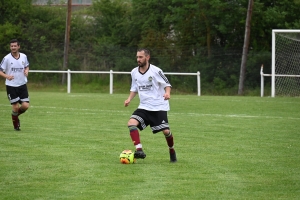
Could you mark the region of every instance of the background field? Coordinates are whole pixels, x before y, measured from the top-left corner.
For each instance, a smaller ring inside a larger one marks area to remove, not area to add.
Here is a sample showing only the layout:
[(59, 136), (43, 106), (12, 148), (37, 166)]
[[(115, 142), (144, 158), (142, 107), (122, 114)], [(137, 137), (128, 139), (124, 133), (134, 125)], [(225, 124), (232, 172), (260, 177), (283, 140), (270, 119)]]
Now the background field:
[(169, 114), (170, 125), (175, 139), (175, 147), (179, 162), (170, 165), (166, 142), (162, 134), (153, 135), (149, 127), (141, 133), (141, 138), (147, 158), (132, 165), (121, 165), (118, 159), (120, 152), (125, 149), (134, 149), (130, 139), (126, 122), (138, 104), (137, 97), (128, 108), (124, 108), (123, 103), (128, 94), (72, 93), (30, 92), (31, 108), (21, 117), (21, 132), (13, 131), (10, 117), (11, 109), (3, 89), (0, 93), (0, 117), (1, 121), (0, 138), (0, 199), (145, 199), (300, 199), (300, 98), (285, 98), (217, 96), (173, 95), (171, 101), (171, 110)]

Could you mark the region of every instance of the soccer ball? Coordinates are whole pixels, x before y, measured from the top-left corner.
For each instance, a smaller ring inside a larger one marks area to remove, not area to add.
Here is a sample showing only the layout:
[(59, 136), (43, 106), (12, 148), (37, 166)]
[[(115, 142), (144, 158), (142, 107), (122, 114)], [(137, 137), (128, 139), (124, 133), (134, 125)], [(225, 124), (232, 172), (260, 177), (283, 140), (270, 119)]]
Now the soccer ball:
[(120, 162), (123, 164), (131, 164), (135, 163), (134, 153), (130, 150), (124, 150), (120, 155)]

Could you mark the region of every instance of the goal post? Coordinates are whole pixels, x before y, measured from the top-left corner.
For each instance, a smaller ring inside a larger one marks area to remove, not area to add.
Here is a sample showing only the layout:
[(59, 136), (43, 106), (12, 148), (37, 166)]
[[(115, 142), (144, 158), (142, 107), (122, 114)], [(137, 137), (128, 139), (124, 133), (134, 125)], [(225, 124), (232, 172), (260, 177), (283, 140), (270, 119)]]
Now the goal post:
[(280, 96), (300, 96), (300, 30), (275, 29), (272, 32), (272, 61), (271, 84), (271, 97)]

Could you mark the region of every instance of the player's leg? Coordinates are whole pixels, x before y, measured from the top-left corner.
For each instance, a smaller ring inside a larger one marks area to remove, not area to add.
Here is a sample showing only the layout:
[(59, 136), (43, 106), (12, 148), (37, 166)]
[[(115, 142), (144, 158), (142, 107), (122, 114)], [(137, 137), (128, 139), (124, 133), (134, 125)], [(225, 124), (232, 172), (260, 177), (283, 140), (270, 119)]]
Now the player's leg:
[(127, 124), (129, 129), (130, 134), (132, 141), (135, 146), (136, 150), (134, 156), (135, 158), (139, 158), (143, 159), (147, 156), (146, 155), (143, 151), (142, 146), (140, 139), (139, 129), (140, 130), (142, 130), (147, 127), (147, 123), (146, 125), (144, 118), (145, 114), (143, 110), (137, 109), (132, 115)]
[(28, 103), (30, 102), (22, 102), (20, 108), (19, 106), (17, 113), (18, 111), (18, 115), (20, 115), (27, 111), (27, 109), (28, 109), (30, 104)]
[(135, 119), (131, 118), (128, 122), (128, 126), (130, 134), (132, 141), (135, 146), (136, 150), (134, 156), (136, 158), (140, 158), (144, 159), (146, 156), (146, 155), (143, 151), (141, 142), (140, 141), (140, 137), (138, 129), (138, 126), (139, 122)]
[(18, 131), (20, 130), (20, 121), (18, 117), (19, 113), (18, 115), (19, 103), (13, 103), (11, 104), (12, 106), (12, 122), (15, 130)]
[(169, 124), (168, 122), (167, 111), (156, 111), (158, 112), (153, 112), (151, 116), (151, 120), (150, 125), (153, 132), (154, 133), (156, 133), (162, 131), (165, 137), (167, 144), (169, 148), (170, 160), (171, 162), (175, 162), (177, 161), (176, 154), (174, 147), (174, 140), (173, 135), (170, 130)]
[(15, 130), (19, 131), (20, 129), (20, 125), (18, 115), (19, 103), (20, 99), (17, 94), (17, 89), (16, 87), (6, 86), (7, 96), (9, 101), (12, 106), (12, 111), (11, 116), (13, 125)]
[(166, 129), (162, 131), (164, 135), (167, 142), (168, 148), (169, 146), (170, 162), (176, 162), (177, 160), (176, 153), (174, 147), (174, 142), (173, 135), (169, 129)]
[(137, 127), (139, 123), (137, 120), (131, 118), (128, 122), (128, 126), (130, 134), (132, 141), (135, 146), (137, 150), (141, 150), (142, 148), (142, 144), (140, 143), (140, 139), (139, 132)]
[(20, 115), (27, 111), (27, 108), (28, 110), (30, 104), (29, 103), (29, 97), (28, 90), (26, 85), (26, 84), (19, 87), (18, 88), (18, 94), (20, 98), (20, 102), (21, 106), (18, 109), (18, 115)]

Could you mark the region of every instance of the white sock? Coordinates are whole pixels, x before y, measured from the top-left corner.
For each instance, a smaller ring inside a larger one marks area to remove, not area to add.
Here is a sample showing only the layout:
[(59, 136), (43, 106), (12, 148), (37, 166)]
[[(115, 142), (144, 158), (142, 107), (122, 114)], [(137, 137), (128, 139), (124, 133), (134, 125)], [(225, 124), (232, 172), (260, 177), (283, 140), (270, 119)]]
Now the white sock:
[(135, 149), (142, 149), (142, 144), (138, 144), (134, 146), (137, 148)]

